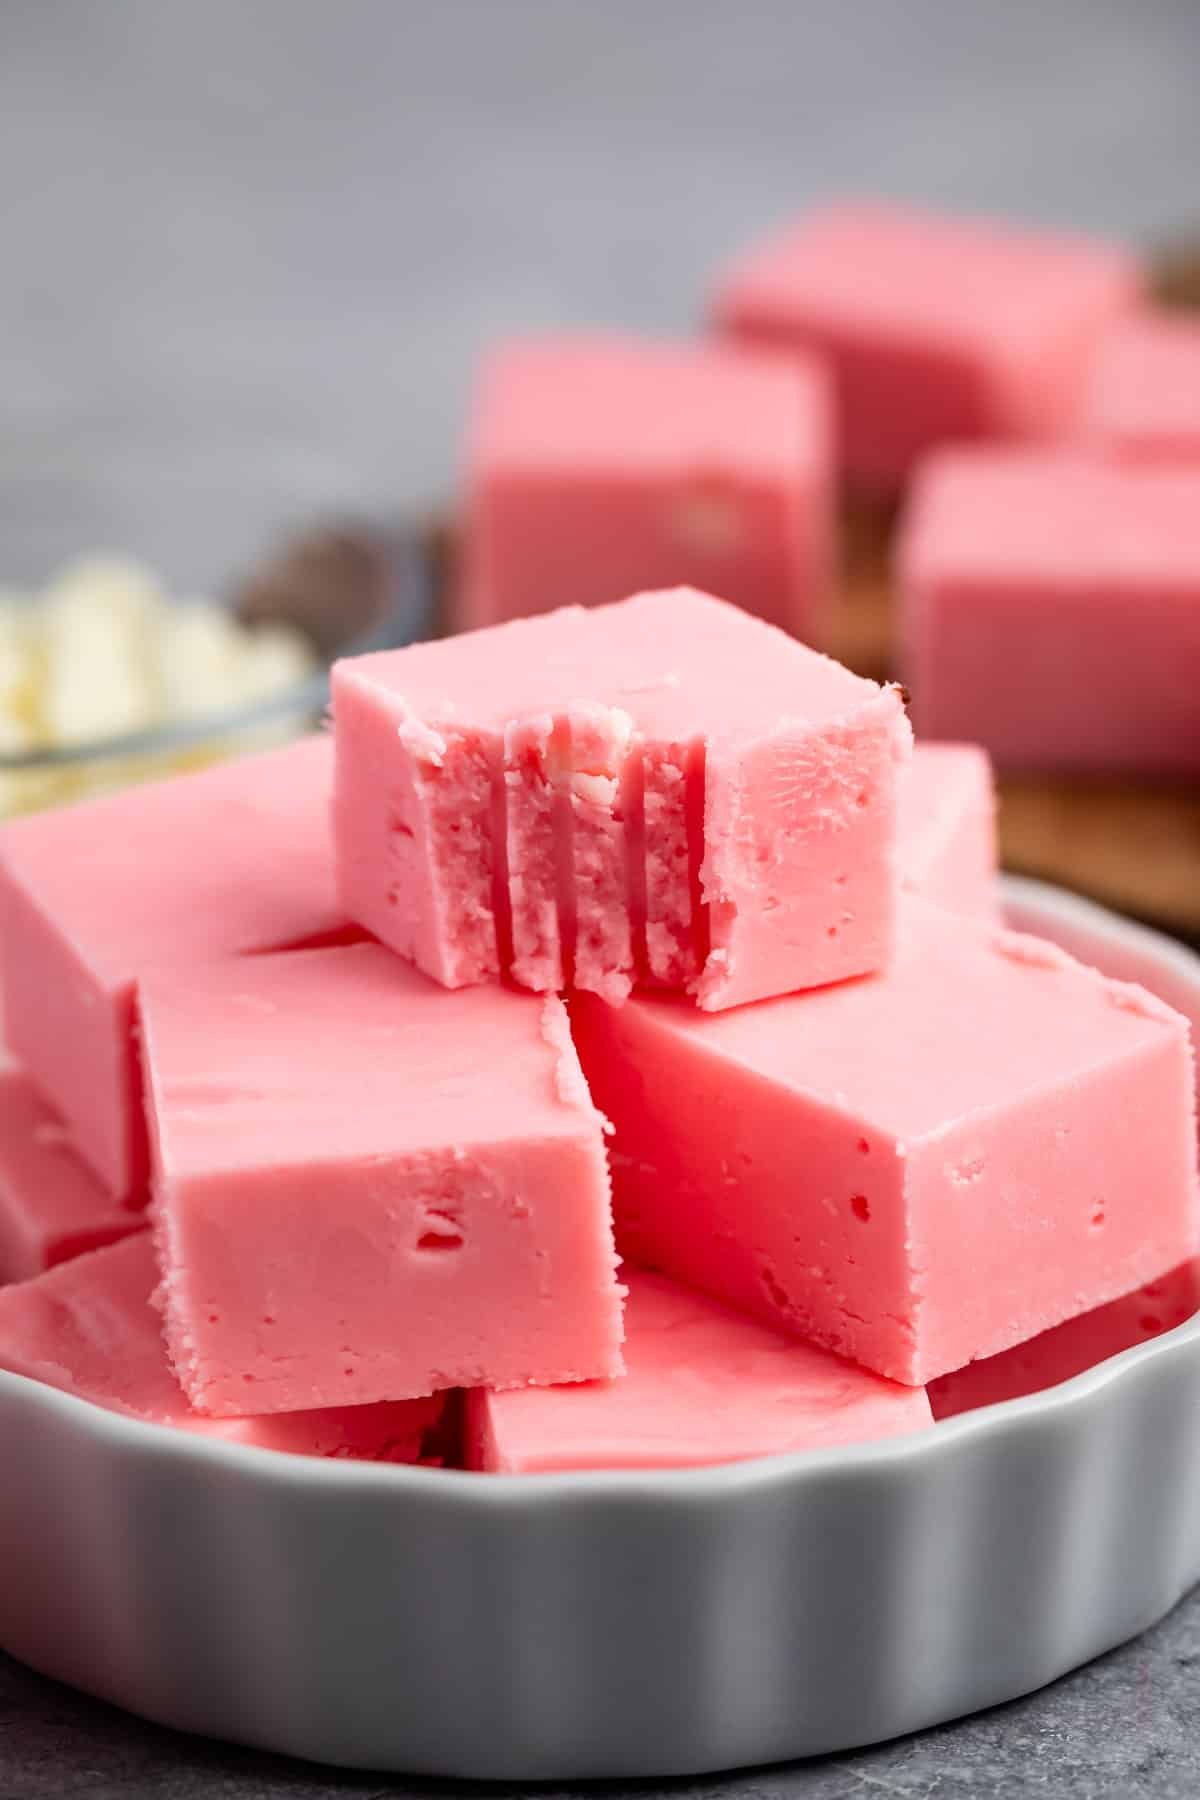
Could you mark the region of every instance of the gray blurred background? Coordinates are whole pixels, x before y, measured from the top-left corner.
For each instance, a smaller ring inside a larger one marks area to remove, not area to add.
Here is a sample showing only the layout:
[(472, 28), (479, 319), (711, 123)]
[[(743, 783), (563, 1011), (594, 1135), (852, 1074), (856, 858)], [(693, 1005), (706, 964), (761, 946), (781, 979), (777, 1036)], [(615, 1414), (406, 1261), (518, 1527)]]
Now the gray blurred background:
[(490, 332), (593, 321), (679, 331), (694, 321), (711, 266), (769, 223), (830, 190), (870, 190), (1160, 241), (1200, 221), (1199, 0), (1015, 0), (996, 5), (944, 0), (424, 0), (0, 0), (0, 579), (35, 580), (71, 550), (103, 542), (151, 555), (175, 581), (208, 583), (253, 553), (275, 526), (330, 509), (428, 504), (447, 490), (472, 360)]

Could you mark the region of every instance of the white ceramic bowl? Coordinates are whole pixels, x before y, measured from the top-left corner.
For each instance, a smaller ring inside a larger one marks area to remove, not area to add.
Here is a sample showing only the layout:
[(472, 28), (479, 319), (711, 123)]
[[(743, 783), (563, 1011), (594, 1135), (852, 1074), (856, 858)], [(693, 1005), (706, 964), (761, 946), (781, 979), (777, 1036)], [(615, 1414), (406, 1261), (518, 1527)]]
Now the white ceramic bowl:
[[(836, 1750), (914, 1730), (1028, 1692), (1138, 1632), (1166, 1612), (1200, 1573), (1200, 1318), (1047, 1392), (959, 1417), (909, 1439), (691, 1472), (506, 1478), (293, 1458), (139, 1424), (16, 1377), (0, 1375), (0, 1646), (39, 1670), (161, 1722), (330, 1763), (510, 1781), (683, 1774)], [(1143, 979), (1200, 1018), (1200, 958), (1092, 906), (1029, 882), (1008, 884), (1009, 916), (1119, 974)]]

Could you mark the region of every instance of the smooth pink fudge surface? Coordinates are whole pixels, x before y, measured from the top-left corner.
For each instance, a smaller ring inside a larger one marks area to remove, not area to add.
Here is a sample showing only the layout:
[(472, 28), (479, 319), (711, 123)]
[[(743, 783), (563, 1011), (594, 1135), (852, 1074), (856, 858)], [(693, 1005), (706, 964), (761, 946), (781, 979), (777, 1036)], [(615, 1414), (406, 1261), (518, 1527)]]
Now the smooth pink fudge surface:
[[(1078, 960), (1119, 981), (1140, 984), (1189, 1021), (1193, 1049), (1197, 1056), (1198, 1104), (1200, 1108), (1200, 975), (1193, 959), (1184, 948), (1171, 946), (1164, 958), (1165, 939), (1155, 931), (1123, 921), (1120, 932), (1113, 931), (1112, 915), (1102, 908), (1084, 905), (1048, 919), (1035, 903), (1036, 929)], [(1005, 910), (1016, 929), (1023, 929), (1024, 902), (1010, 900)]]
[(711, 590), (812, 642), (821, 641), (831, 573), (833, 453), (829, 383), (821, 365), (714, 346), (580, 335), (514, 342), (493, 351), (481, 374), (469, 432), (464, 516), (464, 572), (457, 596), (454, 626), (464, 630), (572, 604), (608, 604), (640, 590), (684, 583)]
[(71, 1147), (61, 1121), (42, 1101), (29, 1077), (17, 1066), (0, 1067), (0, 1283), (24, 1281), (75, 1255), (115, 1241), (144, 1226), (145, 1220), (111, 1198)]
[(151, 1299), (159, 1276), (150, 1235), (144, 1232), (124, 1242), (89, 1253), (42, 1276), (0, 1291), (0, 1368), (40, 1382), (104, 1408), (155, 1423), (292, 1453), (403, 1462), (421, 1460), (425, 1440), (437, 1425), (443, 1405), (442, 1396), (373, 1406), (295, 1412), (266, 1417), (217, 1420), (192, 1412), (169, 1366), (160, 1315)]
[(935, 1418), (944, 1419), (985, 1406), (1046, 1390), (1188, 1321), (1200, 1308), (1200, 1264), (1193, 1259), (1154, 1281), (1097, 1309), (1070, 1320), (1033, 1339), (941, 1377), (929, 1387), (929, 1397)]
[(333, 745), (316, 736), (287, 748), (19, 820), (0, 832), (0, 971), (7, 1042), (68, 1126), (77, 1147), (116, 1199), (143, 1200), (147, 1163), (133, 1025), (134, 981), (144, 969), (280, 947), (345, 931), (347, 922), (337, 903), (328, 836)]
[(1147, 309), (1119, 322), (1103, 341), (1092, 363), (1081, 411), (1080, 434), (1084, 440), (1129, 461), (1200, 464), (1200, 322), (1185, 314), (1157, 313)]
[(715, 324), (742, 344), (820, 354), (829, 359), (836, 383), (839, 442), (846, 472), (857, 486), (888, 491), (900, 485), (917, 457), (946, 440), (1054, 438), (1073, 426), (1088, 358), (1108, 325), (1136, 303), (1142, 283), (1136, 260), (1125, 250), (1102, 242), (1015, 229), (985, 220), (943, 216), (876, 202), (844, 202), (809, 214), (734, 262), (719, 283), (712, 308)]
[(477, 1389), (467, 1396), (466, 1440), (468, 1468), (507, 1473), (701, 1466), (886, 1438), (921, 1430), (933, 1422), (924, 1389), (902, 1386), (736, 1313), (696, 1292), (649, 1272), (626, 1269), (626, 1374), (621, 1380), (495, 1393)]
[(641, 595), (609, 608), (569, 608), (454, 638), (339, 663), (333, 677), (336, 745), (335, 836), (342, 903), (353, 918), (441, 983), (455, 988), (502, 974), (539, 991), (572, 984), (620, 1000), (637, 983), (688, 989), (704, 1009), (719, 1009), (881, 967), (891, 950), (896, 890), (896, 792), (912, 739), (900, 698), (717, 599), (682, 589)]
[(450, 996), (379, 946), (364, 945), (156, 973), (141, 983), (140, 1006), (153, 1144), (155, 1229), (163, 1268), (167, 1339), (176, 1372), (193, 1406), (221, 1417), (403, 1399), (455, 1386), (574, 1380), (620, 1373), (622, 1331), (602, 1127), (578, 1068), (561, 1002), (488, 986)]
[(988, 754), (978, 745), (917, 742), (900, 790), (899, 831), (901, 873), (905, 888), (949, 910), (991, 918), (999, 915), (994, 779)]
[(1191, 1052), (1186, 1022), (1142, 989), (1103, 978), (1043, 941), (1002, 931), (907, 898), (896, 959), (885, 974), (712, 1017), (665, 998), (636, 998), (618, 1010), (584, 994), (571, 1001), (575, 1037), (593, 1094), (615, 1126), (611, 1149), (618, 1246), (624, 1255), (914, 1386), (1022, 1340), (1156, 1277), (1194, 1252), (1198, 1223)]
[(969, 736), (984, 744), (1002, 766), (1068, 770), (1117, 770), (1187, 774), (1200, 770), (1200, 469), (1125, 467), (1097, 459), (1033, 452), (966, 450), (941, 454), (919, 475), (901, 532), (899, 559), (904, 660), (918, 736), (945, 739)]

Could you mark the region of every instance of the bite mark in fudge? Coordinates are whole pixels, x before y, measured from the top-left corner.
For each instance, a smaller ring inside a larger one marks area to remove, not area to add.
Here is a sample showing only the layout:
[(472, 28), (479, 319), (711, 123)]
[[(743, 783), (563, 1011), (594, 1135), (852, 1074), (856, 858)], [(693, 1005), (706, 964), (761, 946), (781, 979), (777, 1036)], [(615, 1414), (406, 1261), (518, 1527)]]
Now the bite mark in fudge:
[(539, 990), (574, 984), (619, 1002), (638, 981), (686, 988), (707, 1011), (857, 975), (885, 964), (892, 944), (896, 886), (897, 789), (912, 741), (900, 698), (719, 600), (676, 589), (597, 609), (570, 608), (447, 640), (343, 662), (335, 667), (335, 834), (342, 904), (354, 919), (449, 988), (506, 976)]

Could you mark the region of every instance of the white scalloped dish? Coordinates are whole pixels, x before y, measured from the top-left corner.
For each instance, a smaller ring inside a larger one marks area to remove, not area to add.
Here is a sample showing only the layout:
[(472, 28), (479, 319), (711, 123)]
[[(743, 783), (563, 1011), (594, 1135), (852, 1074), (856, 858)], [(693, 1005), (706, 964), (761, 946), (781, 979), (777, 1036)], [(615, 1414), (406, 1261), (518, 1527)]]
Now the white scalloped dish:
[[(687, 1472), (484, 1477), (418, 1468), (293, 1457), (138, 1423), (15, 1376), (0, 1374), (0, 1646), (43, 1672), (169, 1725), (342, 1765), (519, 1781), (684, 1774), (841, 1749), (920, 1728), (1027, 1692), (1133, 1635), (1165, 1613), (1200, 1574), (1200, 1318), (1196, 1317), (1049, 1390), (964, 1413), (914, 1438)], [(1009, 881), (1008, 917), (1120, 977), (1139, 980), (1200, 1021), (1200, 957), (1054, 889)]]

